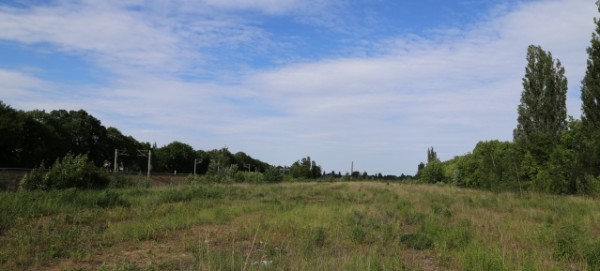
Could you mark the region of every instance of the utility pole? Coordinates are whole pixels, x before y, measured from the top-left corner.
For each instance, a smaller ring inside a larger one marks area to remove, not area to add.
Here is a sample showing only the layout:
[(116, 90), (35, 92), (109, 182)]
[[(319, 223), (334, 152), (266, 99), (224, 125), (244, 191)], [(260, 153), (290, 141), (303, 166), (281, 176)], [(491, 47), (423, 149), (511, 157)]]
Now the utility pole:
[(151, 164), (151, 150), (138, 150), (138, 156), (148, 157), (148, 165), (147, 176), (148, 180), (150, 178)]
[(354, 170), (353, 169), (353, 160), (351, 163), (351, 169), (350, 176), (352, 180)]
[(199, 159), (198, 158), (194, 159), (194, 172), (193, 176), (196, 176), (196, 172), (197, 164), (202, 163), (203, 159)]
[(126, 149), (121, 150), (115, 149), (114, 158), (114, 168), (113, 172), (117, 173), (117, 164), (118, 156), (127, 156)]

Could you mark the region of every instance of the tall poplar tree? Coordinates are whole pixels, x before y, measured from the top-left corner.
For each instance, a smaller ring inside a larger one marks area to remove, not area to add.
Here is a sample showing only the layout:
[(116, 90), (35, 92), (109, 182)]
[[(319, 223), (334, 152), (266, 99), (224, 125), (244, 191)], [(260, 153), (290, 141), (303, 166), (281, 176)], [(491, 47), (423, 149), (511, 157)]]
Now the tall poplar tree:
[[(588, 56), (586, 73), (582, 82), (581, 94), (582, 104), (582, 122), (585, 127), (596, 133), (600, 130), (600, 19), (596, 18), (594, 20), (596, 27), (595, 31), (592, 35), (591, 44), (587, 49)], [(598, 0), (597, 5), (600, 13), (600, 2)]]
[(436, 161), (440, 162), (439, 161), (439, 159), (437, 157), (437, 153), (435, 152), (433, 147), (429, 148), (428, 147), (427, 154), (427, 162), (430, 163)]
[[(590, 47), (587, 48), (588, 57), (586, 73), (582, 81), (581, 93), (582, 105), (582, 125), (585, 141), (580, 151), (580, 158), (586, 173), (595, 176), (600, 175), (600, 95), (600, 19), (594, 17), (594, 22), (596, 26), (595, 32), (593, 32)], [(600, 13), (600, 0), (596, 4)]]
[(514, 140), (522, 145), (540, 162), (545, 162), (552, 149), (560, 140), (561, 135), (567, 130), (566, 95), (567, 91), (567, 80), (565, 76), (565, 71), (559, 60), (554, 60), (550, 52), (546, 52), (539, 46), (529, 45), (527, 53), (527, 64), (523, 81), (523, 90), (521, 98), (521, 103), (518, 108), (518, 125), (514, 132)]

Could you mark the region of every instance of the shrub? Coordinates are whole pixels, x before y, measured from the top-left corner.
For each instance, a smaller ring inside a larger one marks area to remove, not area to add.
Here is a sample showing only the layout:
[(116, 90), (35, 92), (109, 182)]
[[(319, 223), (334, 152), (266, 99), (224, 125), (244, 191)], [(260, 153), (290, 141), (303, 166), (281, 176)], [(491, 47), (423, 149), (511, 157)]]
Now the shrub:
[(236, 181), (236, 177), (238, 177), (238, 169), (237, 165), (230, 165), (232, 166), (221, 168), (215, 168), (214, 166), (210, 168), (205, 177), (206, 178), (208, 182), (221, 183), (232, 183)]
[(19, 185), (20, 189), (25, 190), (48, 190), (48, 185), (46, 182), (47, 179), (45, 178), (46, 174), (46, 170), (43, 164), (39, 167), (34, 169), (29, 173), (25, 174), (21, 180)]
[(270, 168), (267, 168), (263, 175), (263, 180), (267, 183), (278, 183), (283, 181), (283, 175), (277, 168), (273, 167), (268, 167)]
[(445, 178), (443, 164), (435, 160), (430, 162), (425, 166), (421, 172), (420, 179), (422, 182), (429, 183), (445, 182)]
[(188, 175), (185, 180), (187, 184), (195, 184), (202, 183), (204, 180), (205, 179), (200, 176)]
[(21, 188), (27, 190), (45, 190), (54, 189), (77, 188), (92, 188), (94, 189), (107, 187), (110, 182), (110, 178), (107, 173), (98, 168), (88, 159), (87, 155), (82, 154), (75, 156), (69, 153), (61, 159), (57, 159), (52, 168), (43, 174), (44, 169), (43, 165), (24, 176), (20, 183)]

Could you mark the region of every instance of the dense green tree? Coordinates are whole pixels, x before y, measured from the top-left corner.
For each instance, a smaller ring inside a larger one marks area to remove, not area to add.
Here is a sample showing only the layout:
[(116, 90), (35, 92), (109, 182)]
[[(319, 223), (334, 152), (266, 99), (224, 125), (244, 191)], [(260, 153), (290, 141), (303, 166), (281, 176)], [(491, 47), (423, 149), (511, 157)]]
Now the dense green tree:
[(196, 150), (196, 157), (197, 161), (196, 170), (196, 174), (206, 174), (208, 170), (210, 162), (210, 157), (208, 153), (202, 150)]
[(17, 160), (18, 154), (23, 150), (19, 148), (19, 142), (23, 135), (22, 127), (19, 122), (19, 112), (0, 101), (0, 166), (11, 167), (17, 166)]
[(308, 157), (302, 159), (298, 161), (294, 162), (290, 168), (290, 174), (295, 178), (300, 178), (313, 179), (321, 177), (321, 167), (317, 165), (315, 161)]
[(278, 169), (274, 167), (271, 166), (267, 168), (263, 174), (263, 178), (264, 182), (269, 183), (278, 183), (283, 181), (283, 176), (282, 172)]
[(560, 140), (561, 136), (567, 129), (566, 108), (567, 79), (564, 75), (565, 71), (559, 60), (554, 60), (550, 52), (546, 52), (539, 46), (529, 45), (527, 53), (527, 64), (523, 81), (523, 90), (521, 98), (521, 103), (518, 107), (518, 125), (514, 132), (515, 141), (522, 145), (526, 151), (531, 152), (535, 159), (541, 162), (546, 161), (553, 148)]
[(122, 165), (124, 171), (136, 171), (147, 170), (147, 158), (138, 155), (138, 150), (150, 150), (150, 143), (141, 143), (131, 136), (124, 136), (117, 128), (111, 127), (107, 127), (107, 139), (109, 147), (109, 151), (112, 155), (111, 159), (107, 161), (114, 164), (114, 150), (117, 148), (119, 156), (117, 161), (119, 169)]
[(113, 155), (110, 150), (108, 145), (106, 128), (102, 126), (100, 121), (83, 110), (75, 111), (55, 110), (50, 112), (47, 116), (44, 116), (46, 125), (55, 132), (58, 137), (59, 141), (57, 148), (58, 155), (63, 156), (70, 152), (76, 154), (88, 154), (89, 158), (96, 164), (101, 164), (105, 160), (110, 160)]
[(437, 152), (435, 152), (433, 147), (429, 148), (428, 147), (427, 156), (427, 163), (429, 163), (435, 161), (440, 161), (437, 156)]
[[(253, 171), (264, 172), (272, 166), (241, 152), (233, 154), (226, 148), (206, 152), (199, 150), (195, 150), (189, 145), (179, 142), (174, 142), (160, 148), (152, 147), (150, 143), (143, 143), (130, 136), (125, 136), (118, 129), (111, 127), (107, 128), (102, 125), (100, 121), (83, 110), (75, 111), (55, 110), (48, 113), (41, 110), (35, 110), (26, 112), (16, 110), (0, 101), (0, 167), (37, 167), (42, 164), (51, 165), (55, 160), (63, 157), (84, 155), (97, 166), (101, 166), (106, 161), (111, 163), (110, 169), (114, 168), (115, 149), (118, 150), (117, 169), (122, 167), (126, 171), (147, 171), (147, 157), (138, 156), (138, 150), (152, 150), (153, 171), (191, 173), (194, 167), (194, 162), (196, 158), (200, 159), (197, 165), (197, 173), (201, 174), (224, 171), (213, 180), (234, 180), (239, 169), (244, 170), (248, 164)], [(275, 182), (279, 180), (279, 175), (270, 172), (270, 182)], [(310, 176), (321, 176), (319, 168), (319, 173), (311, 172)]]
[(420, 162), (417, 167), (417, 173), (415, 175), (416, 178), (418, 179), (420, 176), (422, 172), (425, 167), (425, 164), (422, 162)]
[(433, 147), (427, 149), (427, 164), (422, 164), (424, 163), (419, 164), (417, 176), (422, 182), (431, 183), (443, 182), (446, 181), (445, 178), (444, 169), (442, 164), (438, 158), (436, 153)]
[(444, 172), (443, 164), (439, 161), (438, 160), (434, 160), (430, 162), (423, 168), (419, 177), (422, 182), (429, 183), (445, 182), (446, 180)]
[(462, 186), (495, 190), (519, 190), (521, 185), (521, 178), (519, 170), (520, 160), (517, 154), (516, 145), (510, 142), (503, 142), (496, 140), (479, 142), (471, 153), (444, 163), (448, 167), (453, 167), (456, 171), (447, 172), (446, 176), (450, 178), (457, 184)]
[[(594, 20), (596, 25), (595, 32), (593, 32), (590, 46), (587, 49), (588, 56), (587, 65), (587, 69), (583, 80), (582, 81), (581, 93), (582, 105), (582, 119), (584, 126), (588, 127), (596, 133), (600, 130), (600, 19), (596, 18)], [(596, 4), (600, 13), (600, 0)]]
[(207, 152), (210, 158), (208, 173), (216, 172), (219, 172), (224, 169), (231, 167), (233, 165), (237, 165), (234, 155), (233, 155), (226, 146), (218, 150), (212, 150)]
[[(586, 146), (582, 149), (581, 156), (581, 160), (584, 165), (585, 171), (594, 176), (600, 175), (600, 19), (595, 18), (594, 22), (596, 25), (595, 32), (592, 33), (592, 37), (590, 45), (587, 49), (588, 56), (586, 73), (582, 81), (581, 93), (582, 107), (582, 123), (584, 131)], [(596, 3), (600, 12), (600, 1)]]
[(179, 173), (188, 173), (192, 172), (193, 168), (194, 159), (196, 158), (196, 153), (190, 145), (176, 141), (175, 141), (163, 147), (156, 149), (153, 156), (155, 160), (156, 171), (173, 172), (177, 171)]
[(243, 152), (237, 152), (234, 156), (235, 162), (240, 170), (246, 171), (265, 172), (265, 170), (271, 166), (259, 160), (255, 159)]
[(20, 140), (19, 145), (20, 152), (17, 160), (20, 166), (30, 168), (38, 165), (44, 162), (48, 165), (57, 158), (66, 154), (58, 151), (58, 147), (61, 143), (54, 129), (44, 123), (44, 118), (47, 114), (42, 111), (34, 110), (34, 111), (19, 113), (19, 121), (21, 124), (23, 135)]

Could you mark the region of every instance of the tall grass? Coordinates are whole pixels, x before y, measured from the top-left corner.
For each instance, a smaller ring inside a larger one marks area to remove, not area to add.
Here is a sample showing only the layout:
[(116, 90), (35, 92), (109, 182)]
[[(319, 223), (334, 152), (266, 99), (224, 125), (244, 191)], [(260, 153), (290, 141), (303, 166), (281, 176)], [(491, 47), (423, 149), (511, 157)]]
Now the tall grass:
[(499, 194), (441, 186), (347, 182), (343, 183), (320, 183), (248, 184), (215, 185), (195, 183), (179, 186), (118, 188), (102, 191), (72, 190), (37, 192), (0, 193), (0, 270), (39, 269), (55, 267), (65, 270), (428, 270), (598, 270), (600, 256), (600, 230), (597, 226), (600, 218), (600, 205), (593, 199), (532, 194), (522, 196), (505, 193)]

